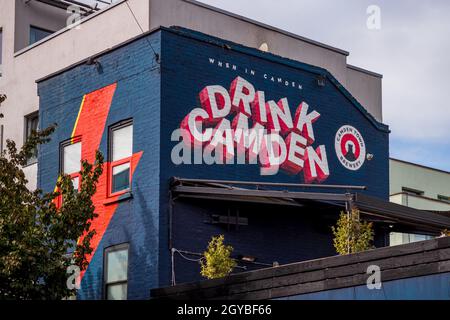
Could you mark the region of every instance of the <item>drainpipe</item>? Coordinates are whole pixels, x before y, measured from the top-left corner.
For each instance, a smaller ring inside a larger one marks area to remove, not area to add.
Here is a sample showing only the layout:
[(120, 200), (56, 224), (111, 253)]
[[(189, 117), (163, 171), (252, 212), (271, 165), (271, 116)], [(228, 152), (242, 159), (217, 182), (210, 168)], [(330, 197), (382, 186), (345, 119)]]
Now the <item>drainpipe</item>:
[(173, 247), (173, 217), (174, 205), (174, 201), (172, 193), (172, 191), (169, 191), (169, 222), (168, 220), (169, 226), (169, 231), (168, 229), (169, 235), (169, 249), (170, 251)]
[[(348, 221), (350, 221), (350, 217), (354, 204), (354, 198), (353, 194), (349, 193), (346, 193), (346, 199), (347, 197), (346, 204), (346, 209)], [(347, 250), (347, 254), (350, 254), (350, 240), (348, 237), (347, 242), (348, 243)], [(348, 228), (350, 227), (349, 225)]]

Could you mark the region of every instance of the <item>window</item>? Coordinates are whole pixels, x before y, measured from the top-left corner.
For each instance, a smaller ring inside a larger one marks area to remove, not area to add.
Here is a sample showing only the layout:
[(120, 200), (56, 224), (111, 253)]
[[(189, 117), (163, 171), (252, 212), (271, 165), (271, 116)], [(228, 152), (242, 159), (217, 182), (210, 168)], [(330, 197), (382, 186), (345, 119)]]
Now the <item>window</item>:
[(131, 189), (130, 183), (131, 179), (131, 159), (133, 152), (132, 148), (133, 146), (133, 125), (131, 121), (124, 121), (110, 128), (110, 145), (109, 156), (111, 160), (110, 171), (109, 175), (110, 179), (110, 186), (109, 195), (115, 195), (127, 192)]
[(45, 38), (53, 33), (52, 31), (47, 30), (40, 28), (32, 26), (30, 26), (30, 38), (29, 45), (31, 45)]
[(104, 264), (104, 292), (106, 300), (127, 300), (128, 268), (128, 262), (129, 248), (128, 243), (116, 246), (105, 249)]
[(438, 200), (450, 203), (450, 197), (448, 196), (438, 195)]
[(421, 196), (424, 195), (424, 191), (419, 190), (411, 188), (406, 187), (402, 187), (402, 190), (403, 192), (408, 194), (411, 195)]
[[(24, 143), (28, 140), (33, 132), (38, 130), (39, 117), (38, 112), (35, 112), (31, 114), (26, 116), (25, 117), (25, 126)], [(37, 162), (37, 146), (33, 151), (32, 155), (31, 156), (27, 161), (27, 165), (29, 165), (33, 164)]]
[(61, 173), (68, 175), (72, 178), (74, 189), (79, 190), (80, 180), (81, 160), (81, 146), (82, 148), (81, 138), (76, 138), (62, 143), (61, 154)]
[(403, 233), (395, 232), (391, 232), (390, 235), (390, 246), (394, 246), (412, 243), (420, 241), (430, 240), (434, 238), (433, 237), (428, 235), (415, 234)]

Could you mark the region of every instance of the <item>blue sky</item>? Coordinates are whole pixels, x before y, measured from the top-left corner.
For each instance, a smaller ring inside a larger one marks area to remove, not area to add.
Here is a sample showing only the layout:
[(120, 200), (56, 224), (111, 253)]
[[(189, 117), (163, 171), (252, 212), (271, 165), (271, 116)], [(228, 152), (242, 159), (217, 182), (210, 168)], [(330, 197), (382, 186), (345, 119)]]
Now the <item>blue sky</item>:
[[(201, 0), (206, 3), (327, 44), (349, 51), (348, 63), (383, 74), (383, 121), (391, 127), (390, 152), (392, 157), (450, 171), (450, 80), (448, 76), (450, 69), (450, 0), (432, 0), (428, 1), (408, 0), (384, 1), (348, 0), (344, 1), (316, 0)], [(369, 30), (366, 25), (368, 16), (366, 12), (369, 5), (378, 5), (381, 10), (381, 30)]]

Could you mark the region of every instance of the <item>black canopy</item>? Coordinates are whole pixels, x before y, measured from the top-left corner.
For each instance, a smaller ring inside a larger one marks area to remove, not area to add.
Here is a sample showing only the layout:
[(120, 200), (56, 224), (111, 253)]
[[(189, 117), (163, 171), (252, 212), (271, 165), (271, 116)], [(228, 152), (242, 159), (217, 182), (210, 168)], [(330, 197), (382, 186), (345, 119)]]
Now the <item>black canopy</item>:
[[(272, 183), (242, 181), (210, 180), (173, 178), (171, 184), (171, 191), (173, 196), (184, 198), (191, 198), (240, 202), (285, 205), (302, 207), (305, 203), (316, 202), (322, 202), (332, 203), (339, 207), (358, 208), (363, 214), (389, 222), (401, 224), (419, 230), (438, 233), (445, 229), (450, 229), (450, 217), (438, 213), (415, 209), (386, 201), (382, 199), (360, 193), (367, 188), (362, 186), (318, 185)], [(309, 190), (307, 191), (296, 191), (295, 189)], [(311, 188), (318, 191), (311, 192)]]

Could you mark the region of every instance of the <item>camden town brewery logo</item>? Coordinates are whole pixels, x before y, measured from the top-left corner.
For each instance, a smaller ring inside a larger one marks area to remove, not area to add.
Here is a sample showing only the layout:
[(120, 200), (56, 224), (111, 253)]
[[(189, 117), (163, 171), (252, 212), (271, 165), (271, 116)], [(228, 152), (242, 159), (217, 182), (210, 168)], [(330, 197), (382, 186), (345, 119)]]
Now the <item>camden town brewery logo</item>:
[(335, 138), (335, 148), (337, 156), (342, 165), (349, 170), (356, 171), (360, 169), (364, 163), (366, 158), (366, 147), (365, 142), (360, 132), (355, 128), (349, 125), (343, 125), (337, 132)]

